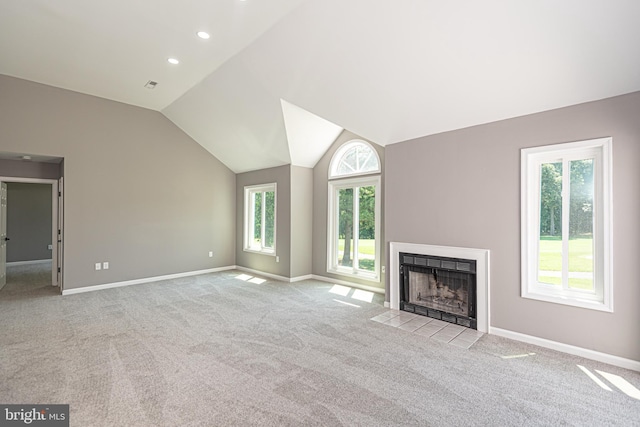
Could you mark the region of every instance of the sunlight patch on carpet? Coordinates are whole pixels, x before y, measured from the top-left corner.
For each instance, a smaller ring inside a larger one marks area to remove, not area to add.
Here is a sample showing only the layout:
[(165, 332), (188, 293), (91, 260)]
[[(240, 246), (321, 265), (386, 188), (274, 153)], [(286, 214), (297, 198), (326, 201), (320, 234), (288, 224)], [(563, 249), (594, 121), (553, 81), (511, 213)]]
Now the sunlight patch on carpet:
[(332, 288), (328, 291), (331, 293), (343, 296), (347, 296), (351, 290), (351, 288), (350, 287), (334, 284)]
[(374, 294), (373, 292), (356, 289), (353, 293), (351, 297), (354, 299), (370, 303), (373, 301)]
[(502, 359), (511, 359), (522, 358), (532, 356), (533, 356), (537, 353), (524, 353), (526, 354), (511, 355), (501, 356)]
[(581, 365), (577, 365), (579, 369), (580, 369), (591, 379), (599, 386), (605, 390), (609, 391), (613, 390), (609, 387), (601, 380), (594, 374), (588, 370), (588, 369)]
[(333, 299), (333, 301), (349, 306), (353, 307), (360, 308), (360, 306), (355, 304), (350, 303), (343, 301), (335, 299)]
[(619, 389), (624, 393), (631, 397), (635, 399), (640, 400), (640, 391), (634, 386), (626, 380), (620, 376), (597, 370), (598, 373)]

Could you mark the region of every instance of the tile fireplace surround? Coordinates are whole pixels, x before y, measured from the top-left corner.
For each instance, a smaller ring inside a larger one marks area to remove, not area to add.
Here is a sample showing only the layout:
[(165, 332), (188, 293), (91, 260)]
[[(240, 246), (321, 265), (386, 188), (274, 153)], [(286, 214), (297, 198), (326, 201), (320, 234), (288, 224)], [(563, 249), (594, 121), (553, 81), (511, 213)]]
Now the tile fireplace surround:
[(476, 288), (477, 302), (476, 314), (477, 316), (477, 330), (489, 334), (490, 298), (489, 262), (490, 256), (489, 250), (483, 249), (465, 248), (396, 242), (390, 242), (390, 284), (389, 307), (394, 310), (399, 310), (399, 295), (400, 291), (399, 274), (400, 263), (398, 255), (402, 252), (416, 254), (475, 260), (477, 264)]

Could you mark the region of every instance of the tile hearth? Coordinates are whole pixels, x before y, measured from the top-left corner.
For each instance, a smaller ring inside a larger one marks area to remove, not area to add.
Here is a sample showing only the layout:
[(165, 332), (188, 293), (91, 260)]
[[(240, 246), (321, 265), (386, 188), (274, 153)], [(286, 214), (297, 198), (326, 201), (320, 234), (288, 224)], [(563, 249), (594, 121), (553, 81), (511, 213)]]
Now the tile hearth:
[(424, 316), (397, 310), (389, 310), (370, 319), (389, 326), (391, 326), (420, 335), (430, 340), (446, 343), (462, 348), (468, 349), (484, 334), (476, 330), (467, 328)]

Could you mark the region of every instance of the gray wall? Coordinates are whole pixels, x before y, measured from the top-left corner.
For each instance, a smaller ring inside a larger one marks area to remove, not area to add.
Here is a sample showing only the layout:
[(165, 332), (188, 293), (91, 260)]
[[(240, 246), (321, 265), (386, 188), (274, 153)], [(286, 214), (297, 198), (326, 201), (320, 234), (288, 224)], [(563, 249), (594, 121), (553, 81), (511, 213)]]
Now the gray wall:
[[(59, 179), (62, 175), (62, 167), (61, 163), (49, 163), (26, 161), (16, 160), (0, 159), (0, 177), (16, 177), (27, 178), (50, 179)], [(0, 144), (2, 144), (2, 139), (0, 139)]]
[(52, 186), (48, 184), (16, 183), (8, 182), (7, 187), (7, 235), (11, 240), (7, 242), (7, 262), (43, 260), (52, 258), (52, 251), (48, 249), (48, 245), (52, 244)]
[[(640, 293), (635, 266), (640, 252), (640, 123), (640, 92), (627, 95), (422, 138), (386, 147), (386, 228), (387, 242), (392, 241), (491, 249), (491, 325), (500, 328), (640, 361)], [(613, 136), (614, 264), (614, 314), (520, 298), (520, 148), (597, 138)]]
[(291, 166), (291, 278), (304, 276), (312, 274), (312, 249), (313, 227), (313, 169), (295, 166)]
[[(384, 214), (385, 194), (385, 176), (386, 172), (385, 163), (385, 148), (345, 130), (340, 135), (315, 166), (313, 174), (313, 274), (340, 280), (345, 280), (351, 282), (373, 287), (384, 288), (386, 274), (382, 273), (380, 282), (375, 282), (353, 278), (349, 276), (338, 275), (327, 272), (327, 226), (328, 204), (328, 172), (332, 156), (339, 147), (346, 142), (355, 139), (365, 140), (375, 148), (380, 158), (382, 171), (382, 187), (381, 191), (383, 211), (380, 223), (382, 227), (381, 234), (381, 242), (385, 242)], [(386, 265), (386, 246), (382, 243), (380, 258), (382, 265)]]
[[(237, 174), (236, 179), (236, 265), (285, 277), (290, 277), (291, 253), (291, 165), (277, 167)], [(279, 262), (275, 262), (277, 257), (258, 253), (243, 251), (244, 186), (277, 183), (276, 196), (276, 254), (279, 258)]]
[[(158, 112), (5, 76), (0, 76), (0, 152), (27, 153), (64, 158), (65, 192), (65, 224), (64, 285), (66, 289), (231, 265), (235, 264), (235, 174)], [(110, 270), (94, 271), (94, 264), (101, 261), (110, 261)], [(208, 258), (208, 251), (214, 251), (215, 257)]]

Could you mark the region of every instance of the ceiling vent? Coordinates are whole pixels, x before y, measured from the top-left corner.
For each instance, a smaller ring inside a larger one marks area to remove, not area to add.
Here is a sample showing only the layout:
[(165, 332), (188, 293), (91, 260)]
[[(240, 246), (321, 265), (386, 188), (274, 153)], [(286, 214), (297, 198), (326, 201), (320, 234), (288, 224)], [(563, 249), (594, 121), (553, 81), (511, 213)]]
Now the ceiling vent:
[(149, 80), (144, 86), (145, 88), (150, 89), (155, 89), (155, 88), (158, 83), (154, 81)]

